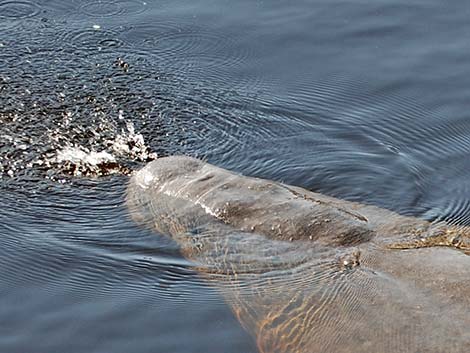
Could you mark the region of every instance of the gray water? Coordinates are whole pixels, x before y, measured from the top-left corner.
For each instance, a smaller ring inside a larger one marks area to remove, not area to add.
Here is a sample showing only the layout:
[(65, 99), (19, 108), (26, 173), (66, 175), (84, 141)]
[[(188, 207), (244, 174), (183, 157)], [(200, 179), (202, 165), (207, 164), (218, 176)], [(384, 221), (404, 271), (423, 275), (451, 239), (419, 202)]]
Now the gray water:
[[(203, 158), (216, 165), (248, 175), (277, 180), (344, 199), (377, 205), (407, 215), (459, 224), (469, 224), (470, 119), (470, 40), (470, 6), (467, 2), (419, 1), (183, 1), (11, 1), (0, 1), (0, 186), (4, 205), (0, 211), (0, 352), (256, 352), (255, 340), (243, 330), (218, 292), (197, 275), (190, 263), (179, 255), (177, 246), (163, 236), (141, 229), (131, 221), (123, 203), (129, 173), (157, 156), (183, 154)], [(68, 150), (85, 154), (104, 152), (113, 159), (99, 165), (69, 158), (59, 159), (58, 153)]]

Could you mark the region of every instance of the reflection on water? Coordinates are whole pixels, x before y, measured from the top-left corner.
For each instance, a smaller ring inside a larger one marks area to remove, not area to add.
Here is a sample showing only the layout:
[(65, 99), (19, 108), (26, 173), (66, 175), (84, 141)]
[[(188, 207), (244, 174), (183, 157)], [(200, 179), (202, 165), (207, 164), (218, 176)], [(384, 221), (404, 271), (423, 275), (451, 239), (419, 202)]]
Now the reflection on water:
[[(465, 37), (470, 7), (465, 3), (379, 1), (375, 2), (300, 1), (295, 4), (276, 1), (120, 1), (0, 0), (0, 180), (4, 205), (0, 213), (0, 290), (2, 294), (0, 351), (15, 352), (53, 352), (57, 351), (170, 352), (257, 352), (256, 344), (235, 320), (222, 295), (194, 271), (194, 264), (182, 258), (176, 243), (138, 228), (129, 218), (123, 205), (127, 174), (158, 156), (184, 154), (199, 157), (231, 170), (297, 185), (344, 199), (371, 204), (429, 220), (468, 225), (468, 143), (469, 43)], [(268, 291), (274, 292), (281, 284), (273, 280)], [(296, 282), (305, 280), (300, 269)], [(442, 251), (440, 259), (452, 258)], [(340, 293), (332, 286), (327, 293)], [(410, 261), (397, 255), (396, 261)], [(409, 293), (401, 287), (396, 293)]]

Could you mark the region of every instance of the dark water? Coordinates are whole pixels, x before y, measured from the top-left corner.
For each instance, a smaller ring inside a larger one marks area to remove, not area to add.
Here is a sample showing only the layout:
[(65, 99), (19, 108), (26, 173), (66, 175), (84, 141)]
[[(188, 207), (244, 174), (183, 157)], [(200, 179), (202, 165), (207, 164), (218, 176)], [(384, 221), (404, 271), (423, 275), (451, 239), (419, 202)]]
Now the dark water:
[[(0, 352), (257, 352), (254, 340), (242, 329), (217, 291), (199, 277), (170, 240), (134, 226), (123, 204), (128, 173), (158, 155), (187, 154), (245, 174), (283, 181), (341, 198), (369, 203), (426, 219), (469, 224), (470, 120), (470, 44), (468, 40), (470, 5), (463, 1), (209, 1), (0, 1), (0, 178), (3, 206), (0, 212)], [(106, 152), (105, 162), (98, 165), (82, 156)]]

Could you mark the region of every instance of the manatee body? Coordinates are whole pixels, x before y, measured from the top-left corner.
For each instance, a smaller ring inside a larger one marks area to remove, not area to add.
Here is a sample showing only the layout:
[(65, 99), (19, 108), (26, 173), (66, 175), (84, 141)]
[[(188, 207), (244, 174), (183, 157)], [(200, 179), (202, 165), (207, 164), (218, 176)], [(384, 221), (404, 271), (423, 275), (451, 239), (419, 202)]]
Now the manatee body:
[(272, 181), (242, 176), (190, 157), (176, 156), (157, 159), (133, 175), (128, 187), (127, 204), (131, 216), (138, 224), (149, 227), (164, 235), (170, 236), (179, 244), (182, 254), (193, 262), (198, 271), (219, 289), (242, 324), (255, 337), (260, 352), (272, 353), (359, 352), (470, 352), (470, 257), (464, 253), (470, 249), (469, 233), (463, 228), (431, 223), (411, 217), (405, 217), (381, 208), (337, 199), (296, 187)]

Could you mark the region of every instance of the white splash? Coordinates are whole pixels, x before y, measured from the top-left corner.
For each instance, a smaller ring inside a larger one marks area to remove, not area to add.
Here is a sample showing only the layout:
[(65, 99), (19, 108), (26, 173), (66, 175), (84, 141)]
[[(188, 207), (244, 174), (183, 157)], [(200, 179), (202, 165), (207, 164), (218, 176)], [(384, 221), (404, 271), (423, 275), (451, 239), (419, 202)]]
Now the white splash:
[(100, 164), (107, 163), (114, 163), (116, 158), (107, 152), (103, 151), (99, 152), (85, 150), (79, 147), (66, 147), (61, 150), (57, 151), (57, 155), (56, 160), (59, 163), (68, 162), (74, 164), (86, 164), (92, 166), (96, 166)]
[(112, 143), (111, 147), (117, 155), (125, 156), (129, 156), (134, 158), (138, 160), (145, 161), (149, 159), (155, 159), (157, 156), (153, 153), (149, 153), (142, 134), (135, 132), (135, 128), (132, 122), (128, 121), (127, 120), (126, 125), (127, 131), (123, 130), (121, 134), (117, 135)]

